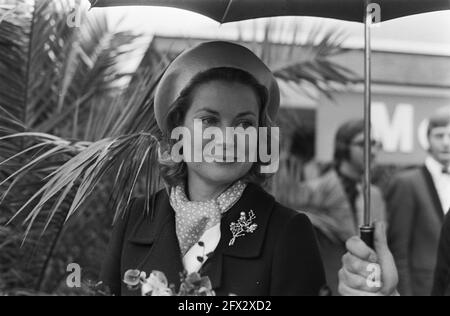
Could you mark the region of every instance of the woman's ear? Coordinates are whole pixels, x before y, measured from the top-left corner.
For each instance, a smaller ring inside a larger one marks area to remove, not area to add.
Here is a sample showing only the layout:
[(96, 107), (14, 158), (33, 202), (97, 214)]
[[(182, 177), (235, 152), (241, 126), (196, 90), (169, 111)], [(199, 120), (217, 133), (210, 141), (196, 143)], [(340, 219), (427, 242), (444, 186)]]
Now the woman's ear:
[(170, 141), (166, 141), (162, 140), (163, 141), (158, 141), (158, 160), (161, 164), (166, 165), (173, 164), (174, 160), (172, 156), (172, 147), (169, 142)]

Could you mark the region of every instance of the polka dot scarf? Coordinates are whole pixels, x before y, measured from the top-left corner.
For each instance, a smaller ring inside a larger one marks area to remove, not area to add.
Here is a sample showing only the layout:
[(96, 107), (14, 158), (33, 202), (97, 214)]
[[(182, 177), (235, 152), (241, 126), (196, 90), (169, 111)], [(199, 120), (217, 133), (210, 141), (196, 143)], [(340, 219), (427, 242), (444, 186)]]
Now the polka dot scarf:
[(183, 257), (200, 239), (204, 232), (220, 223), (222, 215), (228, 211), (241, 197), (247, 185), (244, 181), (238, 181), (223, 193), (216, 199), (204, 202), (195, 202), (189, 201), (186, 195), (184, 186), (179, 186), (172, 188), (170, 196), (170, 203), (176, 214), (176, 231)]

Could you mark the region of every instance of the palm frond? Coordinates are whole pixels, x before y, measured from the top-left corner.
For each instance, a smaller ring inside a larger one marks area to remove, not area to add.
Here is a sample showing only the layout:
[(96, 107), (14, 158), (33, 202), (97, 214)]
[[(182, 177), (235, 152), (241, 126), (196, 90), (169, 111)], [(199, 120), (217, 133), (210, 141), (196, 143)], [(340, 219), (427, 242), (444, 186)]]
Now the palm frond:
[[(341, 47), (346, 38), (346, 34), (342, 31), (333, 29), (326, 29), (320, 24), (314, 26), (305, 33), (302, 28), (303, 26), (302, 22), (290, 23), (280, 23), (270, 20), (264, 27), (264, 37), (259, 49), (254, 49), (269, 66), (276, 77), (285, 81), (303, 84), (311, 85), (327, 97), (332, 99), (332, 93), (337, 87), (344, 86), (358, 79), (355, 73), (343, 66), (333, 61), (333, 57), (345, 53), (347, 50)], [(255, 48), (258, 42), (255, 34), (254, 38)], [(286, 38), (286, 34), (291, 34), (291, 38)]]
[[(117, 175), (111, 195), (114, 200), (114, 206), (117, 216), (129, 204), (139, 176), (147, 168), (153, 169), (158, 156), (158, 140), (152, 134), (141, 133), (113, 138), (107, 138), (88, 145), (84, 142), (80, 144), (71, 144), (61, 139), (46, 135), (34, 136), (43, 142), (35, 146), (46, 146), (51, 143), (53, 148), (47, 151), (19, 170), (12, 176), (16, 177), (25, 172), (29, 172), (29, 168), (34, 168), (49, 157), (57, 154), (71, 152), (80, 152), (48, 176), (45, 183), (15, 214), (11, 221), (20, 216), (31, 204), (35, 206), (28, 212), (24, 221), (29, 224), (26, 234), (28, 234), (37, 217), (48, 203), (56, 199), (56, 203), (51, 207), (45, 227), (46, 229), (62, 203), (75, 186), (77, 187), (65, 219), (66, 221), (79, 209), (81, 205), (94, 190), (99, 182), (111, 172)], [(147, 176), (155, 173), (147, 172)], [(118, 181), (119, 178), (127, 181)]]
[[(93, 178), (86, 177), (66, 186), (63, 191), (49, 198), (39, 213), (28, 214), (41, 200), (32, 201), (21, 214), (16, 213), (35, 193), (47, 183), (56, 170), (81, 151), (102, 137), (109, 137), (110, 129), (102, 129), (105, 125), (112, 126), (127, 104), (137, 102), (136, 97), (121, 103), (115, 102), (130, 79), (129, 73), (121, 73), (122, 65), (134, 48), (134, 41), (139, 37), (128, 32), (117, 32), (109, 26), (103, 14), (90, 12), (83, 20), (80, 28), (72, 28), (67, 25), (67, 17), (78, 0), (17, 0), (10, 3), (19, 8), (0, 24), (0, 139), (0, 181), (3, 185), (0, 198), (0, 228), (9, 234), (7, 245), (8, 250), (0, 253), (0, 273), (3, 282), (8, 288), (33, 287), (40, 289), (45, 282), (44, 277), (60, 238), (69, 213), (76, 211), (85, 199), (83, 194), (77, 196), (77, 205), (71, 208), (77, 192), (91, 193), (91, 184), (108, 176), (100, 174)], [(27, 218), (33, 221), (33, 225), (22, 227), (21, 222)], [(145, 100), (139, 108), (151, 107), (151, 101)], [(20, 248), (24, 233), (29, 234), (24, 247)], [(105, 118), (104, 112), (112, 112), (108, 122)], [(16, 220), (5, 226), (14, 214)], [(147, 123), (151, 125), (152, 117), (147, 115)], [(101, 109), (97, 108), (100, 99), (104, 105)], [(140, 90), (147, 88), (141, 83)], [(149, 177), (155, 173), (150, 169)], [(131, 122), (136, 118), (128, 117)]]

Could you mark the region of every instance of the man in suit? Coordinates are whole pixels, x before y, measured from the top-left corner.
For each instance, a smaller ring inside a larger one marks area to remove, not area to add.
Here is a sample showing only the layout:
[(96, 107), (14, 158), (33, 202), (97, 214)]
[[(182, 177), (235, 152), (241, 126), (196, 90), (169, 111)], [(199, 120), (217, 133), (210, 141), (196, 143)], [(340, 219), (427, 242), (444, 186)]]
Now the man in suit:
[(400, 280), (399, 289), (401, 295), (412, 296), (428, 296), (431, 292), (433, 280), (433, 273), (435, 266), (440, 233), (445, 213), (450, 209), (450, 175), (449, 171), (450, 161), (450, 107), (438, 110), (430, 119), (428, 130), (429, 154), (423, 166), (419, 168), (402, 173), (395, 177), (391, 184), (387, 194), (387, 200), (389, 219), (389, 243), (398, 267)]
[(446, 219), (442, 230), (438, 254), (434, 280), (434, 284), (432, 294), (434, 296), (450, 296), (450, 213), (447, 213)]

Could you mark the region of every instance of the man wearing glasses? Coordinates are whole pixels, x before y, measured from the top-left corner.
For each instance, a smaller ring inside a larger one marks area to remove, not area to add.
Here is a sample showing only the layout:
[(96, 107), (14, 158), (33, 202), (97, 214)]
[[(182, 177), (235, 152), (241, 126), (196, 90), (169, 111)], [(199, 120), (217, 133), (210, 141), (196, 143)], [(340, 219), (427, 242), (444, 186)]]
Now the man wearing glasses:
[[(346, 252), (345, 243), (349, 238), (358, 234), (359, 228), (363, 223), (363, 213), (364, 207), (363, 190), (364, 160), (364, 120), (354, 120), (345, 123), (337, 131), (335, 141), (334, 163), (328, 171), (318, 179), (309, 182), (299, 191), (300, 201), (299, 210), (306, 211), (317, 231), (319, 243), (327, 276), (328, 283), (334, 296), (338, 294), (338, 273), (342, 266), (342, 257)], [(374, 221), (385, 221), (385, 203), (379, 188), (372, 187), (371, 201)], [(372, 161), (374, 162), (381, 147), (380, 142), (372, 141)]]

